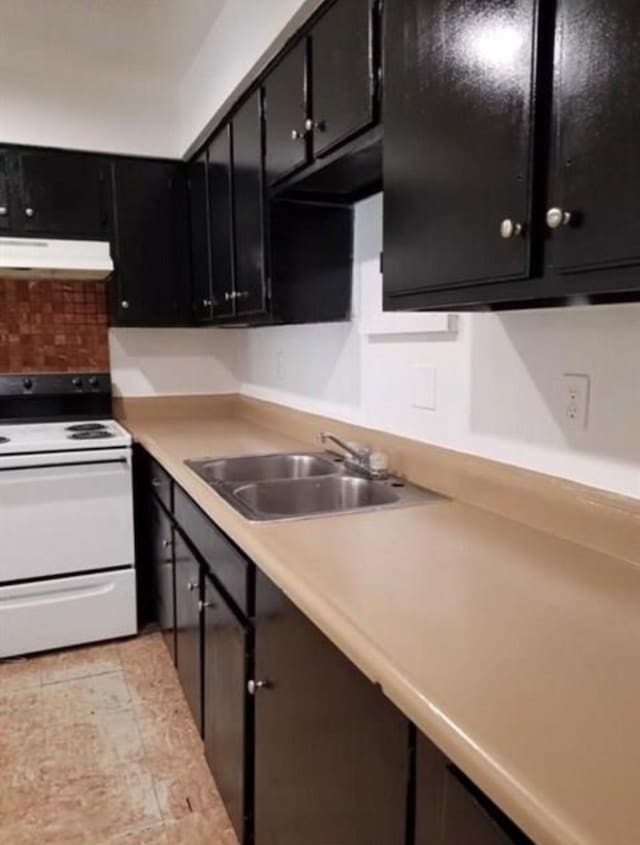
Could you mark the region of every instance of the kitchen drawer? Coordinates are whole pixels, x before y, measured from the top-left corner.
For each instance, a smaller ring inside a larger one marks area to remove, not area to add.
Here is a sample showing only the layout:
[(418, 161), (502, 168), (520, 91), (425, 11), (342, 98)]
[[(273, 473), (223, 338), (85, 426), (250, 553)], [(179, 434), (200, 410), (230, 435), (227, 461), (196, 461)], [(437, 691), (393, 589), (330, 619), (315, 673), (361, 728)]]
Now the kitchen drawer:
[(175, 492), (175, 519), (179, 526), (203, 559), (211, 573), (229, 594), (241, 612), (246, 615), (251, 615), (249, 600), (252, 565), (231, 543), (225, 536), (184, 492), (176, 485)]
[(0, 658), (132, 635), (137, 633), (135, 573), (133, 569), (124, 570), (0, 587)]
[(173, 483), (171, 478), (167, 472), (153, 458), (149, 457), (148, 473), (149, 483), (155, 495), (170, 512), (173, 506)]

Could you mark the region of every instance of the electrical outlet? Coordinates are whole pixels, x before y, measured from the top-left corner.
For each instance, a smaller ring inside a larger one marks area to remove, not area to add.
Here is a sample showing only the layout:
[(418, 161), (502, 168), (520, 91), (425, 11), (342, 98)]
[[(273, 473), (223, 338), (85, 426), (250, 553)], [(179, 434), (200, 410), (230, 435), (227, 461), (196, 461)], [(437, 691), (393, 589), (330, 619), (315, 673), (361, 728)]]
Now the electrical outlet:
[(434, 367), (423, 365), (414, 365), (412, 372), (412, 406), (417, 408), (429, 410), (436, 410), (437, 376), (437, 372)]
[(570, 431), (585, 431), (588, 426), (590, 391), (590, 378), (588, 374), (564, 373), (563, 378), (564, 428)]

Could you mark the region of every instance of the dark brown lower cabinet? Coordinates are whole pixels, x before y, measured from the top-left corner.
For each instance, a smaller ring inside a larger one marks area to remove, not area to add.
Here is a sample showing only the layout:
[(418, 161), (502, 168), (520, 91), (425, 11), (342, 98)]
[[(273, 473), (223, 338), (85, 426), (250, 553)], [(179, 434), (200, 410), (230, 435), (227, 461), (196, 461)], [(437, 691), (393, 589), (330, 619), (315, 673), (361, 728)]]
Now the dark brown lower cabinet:
[(534, 845), (525, 835), (423, 735), (418, 735), (417, 745), (416, 798), (416, 832), (415, 845)]
[(204, 582), (203, 626), (203, 678), (204, 694), (203, 727), (206, 756), (240, 843), (248, 841), (249, 813), (247, 783), (249, 772), (246, 768), (248, 732), (247, 727), (247, 672), (249, 629), (237, 617), (212, 581), (205, 575)]
[(175, 623), (176, 631), (176, 662), (179, 679), (199, 731), (202, 732), (201, 636), (200, 613), (200, 562), (193, 554), (179, 531), (175, 529), (174, 536), (176, 607)]
[(409, 726), (405, 718), (301, 612), (259, 571), (256, 576), (255, 654), (255, 845), (404, 845), (409, 758), (408, 749)]
[(174, 531), (172, 522), (162, 506), (155, 497), (151, 495), (149, 511), (151, 554), (155, 616), (170, 654), (175, 663), (175, 580), (173, 551), (174, 541)]

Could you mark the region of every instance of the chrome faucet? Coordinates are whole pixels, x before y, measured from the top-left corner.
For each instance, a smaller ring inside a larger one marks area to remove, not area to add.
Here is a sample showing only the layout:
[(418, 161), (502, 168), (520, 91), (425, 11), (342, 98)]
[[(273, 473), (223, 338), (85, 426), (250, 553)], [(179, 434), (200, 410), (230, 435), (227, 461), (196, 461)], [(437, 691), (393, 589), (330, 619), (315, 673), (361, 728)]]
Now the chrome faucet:
[(349, 444), (330, 432), (322, 432), (319, 437), (324, 446), (330, 441), (342, 449), (348, 455), (345, 459), (345, 466), (349, 467), (371, 479), (380, 480), (388, 477), (386, 455), (371, 450), (358, 444)]

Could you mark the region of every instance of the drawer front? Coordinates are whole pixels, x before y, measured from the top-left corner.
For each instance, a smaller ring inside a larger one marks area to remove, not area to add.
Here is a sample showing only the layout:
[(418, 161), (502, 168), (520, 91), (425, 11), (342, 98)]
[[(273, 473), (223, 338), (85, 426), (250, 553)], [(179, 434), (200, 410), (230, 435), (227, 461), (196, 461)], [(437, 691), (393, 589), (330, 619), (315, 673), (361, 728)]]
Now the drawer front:
[(165, 506), (170, 512), (173, 505), (173, 483), (171, 478), (167, 472), (153, 458), (149, 457), (148, 470), (149, 483), (154, 494)]
[(65, 578), (4, 587), (0, 587), (0, 658), (8, 657), (130, 635), (137, 633), (135, 573), (133, 569), (121, 571)]
[(219, 581), (243, 613), (249, 616), (249, 591), (250, 563), (243, 555), (239, 553), (214, 524), (180, 488), (175, 488), (175, 517), (176, 521), (203, 559), (212, 575)]

